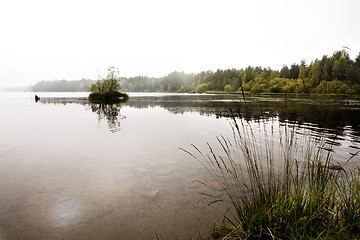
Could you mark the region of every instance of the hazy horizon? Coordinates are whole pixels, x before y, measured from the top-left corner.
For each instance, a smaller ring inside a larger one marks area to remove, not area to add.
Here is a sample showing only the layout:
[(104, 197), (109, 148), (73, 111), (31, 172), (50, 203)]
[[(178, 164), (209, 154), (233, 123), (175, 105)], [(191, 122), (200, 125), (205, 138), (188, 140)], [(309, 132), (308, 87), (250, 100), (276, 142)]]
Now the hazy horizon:
[(275, 1), (241, 1), (229, 0), (220, 2), (216, 1), (166, 1), (162, 0), (148, 1), (141, 0), (131, 1), (70, 1), (52, 2), (40, 0), (30, 1), (2, 1), (0, 11), (0, 27), (2, 34), (0, 41), (0, 87), (9, 86), (27, 86), (43, 80), (78, 80), (83, 78), (96, 80), (98, 75), (104, 75), (108, 66), (117, 66), (120, 70), (120, 75), (126, 77), (140, 76), (161, 77), (175, 71), (190, 73), (198, 73), (202, 71), (233, 68), (242, 69), (249, 65), (267, 67), (278, 70), (285, 64), (289, 66), (304, 59), (307, 63), (324, 55), (329, 55), (345, 46), (350, 48), (349, 55), (353, 60), (360, 51), (360, 17), (357, 12), (360, 7), (360, 1), (353, 0), (337, 1), (318, 0), (292, 1), (279, 0)]

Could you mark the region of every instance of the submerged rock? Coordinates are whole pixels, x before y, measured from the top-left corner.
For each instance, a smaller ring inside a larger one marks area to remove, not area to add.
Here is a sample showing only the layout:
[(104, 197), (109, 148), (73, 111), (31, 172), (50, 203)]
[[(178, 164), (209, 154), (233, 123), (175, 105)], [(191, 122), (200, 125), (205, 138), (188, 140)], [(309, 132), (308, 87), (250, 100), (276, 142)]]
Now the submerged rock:
[(160, 191), (158, 190), (151, 190), (153, 191), (149, 191), (145, 193), (144, 193), (140, 195), (146, 199), (154, 201), (160, 196)]

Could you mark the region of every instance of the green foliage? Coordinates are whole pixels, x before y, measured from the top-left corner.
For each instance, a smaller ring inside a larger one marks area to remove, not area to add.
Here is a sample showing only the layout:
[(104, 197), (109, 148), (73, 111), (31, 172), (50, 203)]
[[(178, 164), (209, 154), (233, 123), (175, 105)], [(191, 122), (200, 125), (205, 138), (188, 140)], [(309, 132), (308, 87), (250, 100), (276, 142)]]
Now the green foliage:
[[(227, 195), (227, 199), (216, 199), (229, 202), (234, 210), (233, 217), (227, 218), (233, 225), (233, 230), (225, 232), (222, 239), (359, 239), (360, 235), (360, 169), (345, 169), (346, 163), (342, 165), (333, 161), (329, 151), (323, 150), (327, 148), (325, 140), (313, 139), (309, 133), (303, 132), (303, 139), (296, 138), (294, 133), (300, 130), (295, 125), (268, 126), (265, 121), (258, 125), (263, 134), (259, 137), (259, 131), (243, 121), (233, 118), (233, 125), (234, 139), (217, 138), (223, 152), (218, 155), (209, 144), (209, 154), (205, 154), (194, 146), (194, 154), (184, 150), (206, 168)], [(209, 186), (211, 191), (217, 187)], [(266, 129), (272, 129), (269, 133)]]
[(224, 88), (224, 92), (225, 91), (229, 93), (233, 91), (233, 87), (232, 89), (231, 85), (227, 84)]
[(289, 69), (285, 64), (281, 70), (280, 69), (279, 77), (284, 78), (290, 78), (290, 71)]
[(103, 93), (108, 92), (115, 92), (120, 90), (121, 89), (120, 84), (120, 78), (118, 77), (119, 73), (119, 70), (113, 66), (108, 67), (108, 71), (107, 75), (105, 79), (99, 79), (96, 83), (91, 85), (91, 92), (99, 92)]
[(360, 93), (354, 86), (360, 83), (360, 54), (354, 61), (349, 58), (349, 54), (345, 50), (337, 51), (330, 57), (325, 55), (320, 60), (316, 59), (308, 65), (303, 59), (300, 64), (294, 63), (289, 67), (284, 65), (280, 71), (274, 70), (270, 68), (255, 67), (249, 66), (245, 69), (231, 69), (212, 71), (204, 71), (197, 74), (186, 74), (183, 72), (173, 72), (166, 76), (159, 78), (150, 78), (140, 76), (126, 79), (122, 83), (124, 91), (155, 92), (197, 92), (199, 88), (203, 93), (204, 84), (208, 85), (207, 91), (224, 91), (227, 85), (231, 86), (232, 91), (240, 90), (248, 91), (252, 93), (263, 93), (267, 92), (278, 93), (309, 93), (314, 92), (323, 93), (317, 90), (317, 88), (323, 80), (330, 82), (337, 80), (346, 84), (349, 89), (344, 90), (344, 85), (338, 92), (345, 92), (349, 94)]
[(257, 74), (257, 73), (253, 67), (249, 66), (248, 66), (244, 72), (243, 79), (244, 82), (246, 83), (254, 79), (255, 79), (255, 78)]
[[(249, 83), (244, 83), (243, 85), (242, 83), (243, 90), (246, 91), (250, 91), (252, 87), (253, 86)], [(241, 88), (239, 88), (238, 91), (241, 91)]]
[(319, 62), (315, 62), (312, 66), (310, 73), (311, 80), (316, 84), (314, 85), (319, 85), (321, 78), (321, 71), (320, 64)]
[(290, 69), (289, 72), (289, 78), (292, 79), (297, 79), (299, 75), (300, 66), (299, 65), (294, 63), (295, 64), (292, 64)]
[(207, 91), (208, 89), (208, 85), (205, 83), (201, 84), (197, 87), (197, 92), (199, 93), (203, 93)]
[[(99, 79), (95, 84), (92, 80), (70, 81), (56, 81), (54, 82), (42, 81), (38, 83), (33, 87), (33, 91), (79, 91), (90, 90), (94, 92), (120, 91), (120, 80), (123, 90), (130, 92), (179, 92), (183, 93), (190, 92), (223, 91), (228, 92), (244, 90), (253, 93), (310, 93), (314, 92), (322, 94), (360, 94), (360, 88), (355, 86), (360, 85), (360, 53), (355, 60), (350, 59), (347, 51), (342, 50), (340, 51), (335, 51), (332, 56), (328, 56), (324, 55), (320, 60), (316, 59), (307, 65), (303, 59), (300, 64), (294, 63), (289, 67), (284, 65), (280, 71), (274, 70), (269, 67), (267, 68), (249, 66), (245, 69), (231, 69), (212, 71), (204, 71), (197, 74), (187, 74), (183, 72), (173, 72), (164, 77), (156, 78), (151, 78), (144, 76), (138, 76), (125, 79), (118, 77), (119, 71), (114, 67), (109, 67), (107, 75), (104, 79)], [(328, 86), (324, 87), (324, 81), (327, 81)], [(205, 91), (205, 84), (208, 86)]]
[(251, 88), (251, 92), (255, 93), (259, 93), (268, 92), (267, 87), (267, 85), (265, 84), (256, 84)]
[(120, 85), (119, 70), (116, 68), (112, 66), (108, 67), (108, 71), (107, 75), (105, 79), (100, 79), (94, 84), (92, 84), (91, 89), (92, 93), (89, 95), (88, 99), (93, 102), (106, 103), (116, 103), (124, 101), (128, 101), (129, 97), (128, 95), (124, 93), (120, 93), (119, 90), (121, 89)]
[(306, 72), (305, 67), (301, 66), (299, 70), (298, 80), (299, 79), (305, 79), (306, 75), (305, 77)]
[(352, 93), (352, 89), (348, 87), (348, 86), (346, 83), (336, 80), (328, 82), (326, 81), (322, 81), (316, 89), (317, 93), (328, 94), (350, 94)]
[(272, 79), (269, 84), (271, 87), (269, 89), (270, 92), (275, 93), (279, 93), (283, 92), (283, 88), (286, 84), (286, 80), (285, 79), (276, 77), (277, 78)]

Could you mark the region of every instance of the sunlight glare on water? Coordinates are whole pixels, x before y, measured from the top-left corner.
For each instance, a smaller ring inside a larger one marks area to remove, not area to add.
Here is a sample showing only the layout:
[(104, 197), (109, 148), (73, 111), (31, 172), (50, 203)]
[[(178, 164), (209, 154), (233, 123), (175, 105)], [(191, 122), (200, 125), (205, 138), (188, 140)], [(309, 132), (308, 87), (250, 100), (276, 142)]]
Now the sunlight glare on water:
[(56, 205), (54, 205), (54, 208), (51, 214), (51, 216), (54, 221), (56, 227), (66, 227), (66, 226), (74, 224), (81, 216), (81, 204), (78, 202), (73, 201), (69, 200), (71, 201), (61, 201), (60, 203), (56, 203)]

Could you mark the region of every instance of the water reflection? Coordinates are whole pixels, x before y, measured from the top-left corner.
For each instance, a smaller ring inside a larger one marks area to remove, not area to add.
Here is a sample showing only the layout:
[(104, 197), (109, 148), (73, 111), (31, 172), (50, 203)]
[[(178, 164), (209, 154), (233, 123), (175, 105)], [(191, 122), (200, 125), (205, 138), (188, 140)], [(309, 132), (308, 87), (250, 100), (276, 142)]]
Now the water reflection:
[(235, 115), (248, 121), (270, 120), (274, 118), (278, 118), (280, 122), (294, 123), (315, 132), (323, 132), (334, 137), (344, 136), (351, 132), (352, 141), (360, 142), (360, 125), (358, 119), (360, 119), (360, 103), (359, 99), (341, 99), (335, 98), (331, 99), (324, 97), (291, 97), (275, 96), (247, 97), (246, 102), (241, 99), (238, 95), (200, 95), (182, 96), (148, 97), (133, 98), (125, 105), (136, 108), (149, 108), (159, 106), (175, 114), (182, 114), (186, 112), (197, 112), (203, 115), (214, 115), (219, 118), (231, 116), (230, 108)]
[(183, 114), (187, 112), (195, 112), (207, 116), (216, 116), (217, 118), (230, 117), (234, 115), (247, 121), (258, 121), (262, 120), (269, 121), (276, 119), (281, 123), (296, 124), (302, 128), (310, 130), (315, 136), (320, 133), (326, 135), (326, 138), (331, 139), (333, 145), (339, 145), (339, 141), (347, 140), (352, 143), (350, 147), (357, 150), (360, 142), (360, 125), (358, 119), (360, 119), (360, 99), (355, 99), (316, 97), (259, 96), (246, 97), (246, 102), (238, 95), (183, 95), (178, 95), (149, 95), (131, 96), (129, 101), (124, 103), (108, 105), (106, 104), (93, 104), (88, 102), (86, 98), (42, 98), (40, 102), (47, 104), (67, 104), (71, 103), (84, 105), (93, 112), (98, 113), (99, 121), (106, 120), (108, 127), (111, 132), (116, 132), (120, 130), (121, 120), (126, 118), (120, 114), (121, 106), (125, 106), (138, 109), (142, 109), (160, 107), (174, 114)]
[(108, 125), (109, 130), (113, 133), (118, 132), (121, 128), (121, 124), (120, 120), (126, 118), (125, 116), (121, 116), (120, 112), (121, 106), (120, 104), (90, 104), (90, 105), (92, 112), (97, 113), (99, 121), (99, 122), (105, 119)]
[[(238, 117), (249, 120), (259, 136), (264, 123), (268, 127), (284, 124), (297, 124), (300, 135), (306, 127), (314, 136), (323, 131), (327, 132), (330, 142), (336, 135), (335, 160), (343, 163), (359, 150), (359, 107), (359, 100), (302, 98), (266, 97), (246, 97), (246, 103), (237, 95), (131, 95), (129, 102), (112, 105), (91, 104), (87, 101), (86, 94), (62, 93), (41, 94), (39, 102), (34, 104), (32, 95), (8, 98), (0, 102), (3, 115), (0, 144), (0, 239), (150, 239), (156, 231), (161, 239), (189, 239), (198, 233), (207, 234), (215, 219), (225, 213), (227, 207), (214, 204), (207, 206), (214, 199), (197, 193), (209, 190), (204, 186), (193, 181), (197, 180), (212, 185), (213, 178), (200, 165), (193, 162), (188, 155), (180, 151), (179, 147), (188, 148), (192, 143), (202, 149), (208, 141), (217, 153), (222, 151), (214, 136), (232, 137), (227, 117), (231, 115), (230, 109), (234, 109)], [(352, 166), (358, 165), (356, 156), (351, 162)], [(112, 129), (120, 130), (117, 135), (110, 133)], [(99, 120), (102, 126), (96, 126)]]
[(121, 130), (121, 120), (127, 118), (124, 116), (122, 116), (120, 112), (121, 108), (121, 103), (111, 104), (92, 103), (87, 100), (87, 98), (42, 98), (40, 102), (46, 104), (56, 104), (54, 105), (60, 104), (64, 105), (71, 104), (77, 104), (84, 105), (87, 110), (90, 109), (92, 112), (97, 114), (99, 122), (105, 120), (111, 133), (115, 133)]

